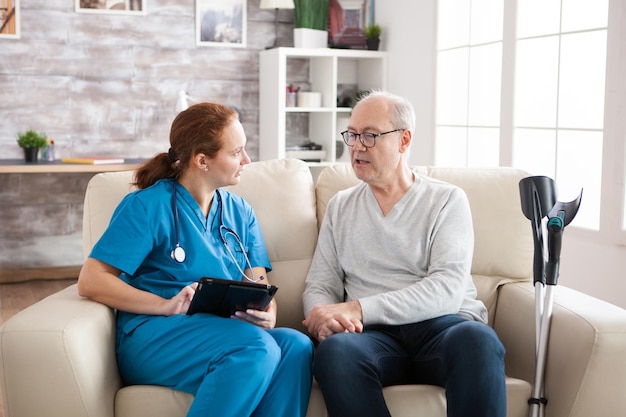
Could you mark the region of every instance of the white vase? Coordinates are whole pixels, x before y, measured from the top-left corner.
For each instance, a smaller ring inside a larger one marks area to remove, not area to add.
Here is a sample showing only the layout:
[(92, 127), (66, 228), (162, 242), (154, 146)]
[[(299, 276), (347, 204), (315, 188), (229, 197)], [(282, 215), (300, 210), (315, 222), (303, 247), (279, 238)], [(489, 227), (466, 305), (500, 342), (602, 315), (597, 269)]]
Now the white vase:
[(327, 46), (328, 35), (327, 31), (305, 28), (294, 28), (294, 46), (297, 48), (326, 48)]

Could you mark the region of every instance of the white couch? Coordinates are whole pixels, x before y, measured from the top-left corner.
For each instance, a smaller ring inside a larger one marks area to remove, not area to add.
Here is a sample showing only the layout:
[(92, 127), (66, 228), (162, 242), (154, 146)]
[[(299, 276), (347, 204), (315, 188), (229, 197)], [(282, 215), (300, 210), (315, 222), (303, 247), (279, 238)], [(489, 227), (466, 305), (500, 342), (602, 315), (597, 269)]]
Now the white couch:
[[(109, 307), (78, 297), (74, 285), (39, 302), (14, 316), (0, 330), (0, 379), (6, 417), (183, 417), (192, 401), (191, 395), (156, 386), (123, 386), (116, 365), (114, 346), (115, 314)], [(531, 282), (533, 253), (530, 223), (521, 212), (517, 182), (527, 174), (512, 168), (464, 169), (417, 167), (415, 171), (462, 186), (467, 194), (472, 208), (476, 240), (472, 271), (480, 297), (488, 307), (490, 322), (507, 349), (506, 358), (508, 417), (526, 417), (534, 371), (534, 290)], [(626, 311), (560, 285), (556, 291), (546, 375), (547, 417), (626, 416)], [(253, 163), (243, 172), (240, 184), (230, 190), (242, 195), (254, 206), (264, 234), (274, 270), (268, 275), (271, 282), (278, 285), (278, 325), (302, 329), (301, 293), (316, 243), (318, 226), (330, 197), (337, 191), (357, 182), (348, 164), (325, 168), (314, 185), (308, 166), (299, 160), (273, 160)], [(85, 256), (103, 232), (114, 208), (123, 196), (130, 191), (131, 172), (97, 174), (89, 183), (85, 198), (83, 232)], [(385, 396), (393, 417), (445, 417), (445, 400), (443, 388), (423, 385), (385, 387)], [(326, 415), (320, 390), (314, 385), (307, 417), (321, 417)]]

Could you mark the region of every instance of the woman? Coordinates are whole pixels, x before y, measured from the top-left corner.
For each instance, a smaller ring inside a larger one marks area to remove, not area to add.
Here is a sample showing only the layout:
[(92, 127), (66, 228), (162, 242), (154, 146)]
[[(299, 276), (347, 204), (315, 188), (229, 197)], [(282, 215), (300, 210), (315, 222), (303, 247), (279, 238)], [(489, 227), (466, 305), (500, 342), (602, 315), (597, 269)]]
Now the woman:
[[(273, 300), (265, 311), (249, 310), (224, 318), (209, 314), (185, 315), (201, 276), (267, 282), (266, 274), (271, 268), (260, 229), (252, 208), (241, 198), (218, 188), (239, 183), (242, 168), (251, 161), (245, 151), (246, 137), (235, 110), (218, 104), (201, 103), (178, 114), (171, 127), (169, 152), (157, 155), (138, 169), (135, 179), (139, 190), (127, 195), (116, 209), (109, 226), (95, 246), (80, 273), (78, 281), (79, 294), (118, 310), (117, 335), (117, 360), (121, 375), (126, 384), (161, 385), (196, 395), (187, 416), (305, 416), (308, 404), (311, 382), (312, 343), (308, 337), (294, 329), (276, 328), (276, 305)], [(222, 242), (223, 224), (231, 230), (226, 233), (228, 247)]]

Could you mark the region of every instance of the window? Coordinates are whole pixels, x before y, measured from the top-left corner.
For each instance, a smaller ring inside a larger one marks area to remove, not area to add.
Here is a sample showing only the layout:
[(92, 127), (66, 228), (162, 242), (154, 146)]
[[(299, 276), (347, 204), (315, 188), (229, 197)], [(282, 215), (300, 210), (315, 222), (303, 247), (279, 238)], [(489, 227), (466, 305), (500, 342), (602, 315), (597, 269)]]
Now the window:
[(503, 17), (502, 2), (497, 0), (474, 0), (470, 1), (440, 0), (438, 4), (438, 41), (436, 131), (437, 139), (435, 145), (435, 164), (440, 165), (465, 166), (498, 166), (499, 162), (500, 109), (502, 54), (502, 35)]
[[(503, 164), (500, 149), (511, 149), (510, 164), (536, 175), (544, 175), (556, 179), (559, 201), (572, 201), (583, 187), (583, 203), (572, 225), (593, 230), (600, 230), (600, 214), (608, 9), (608, 0), (505, 0), (503, 8), (487, 0), (439, 0), (438, 5), (438, 30), (436, 164), (462, 166)], [(514, 56), (514, 63), (502, 62), (502, 56)], [(507, 115), (511, 115), (511, 124), (501, 124)], [(481, 36), (476, 35), (472, 28), (481, 27)], [(502, 34), (511, 33), (509, 40)], [(513, 94), (500, 94), (509, 90)]]

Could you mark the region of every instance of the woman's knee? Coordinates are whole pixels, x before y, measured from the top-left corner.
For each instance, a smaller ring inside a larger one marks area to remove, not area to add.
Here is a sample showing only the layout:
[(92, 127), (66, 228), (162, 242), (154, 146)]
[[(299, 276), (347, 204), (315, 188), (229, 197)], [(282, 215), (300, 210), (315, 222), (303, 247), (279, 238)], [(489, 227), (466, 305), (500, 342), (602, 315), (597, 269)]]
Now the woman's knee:
[(304, 367), (310, 370), (313, 356), (313, 342), (308, 336), (296, 330), (287, 328), (277, 328), (268, 331), (275, 341), (280, 350), (281, 356), (281, 361), (294, 367)]

